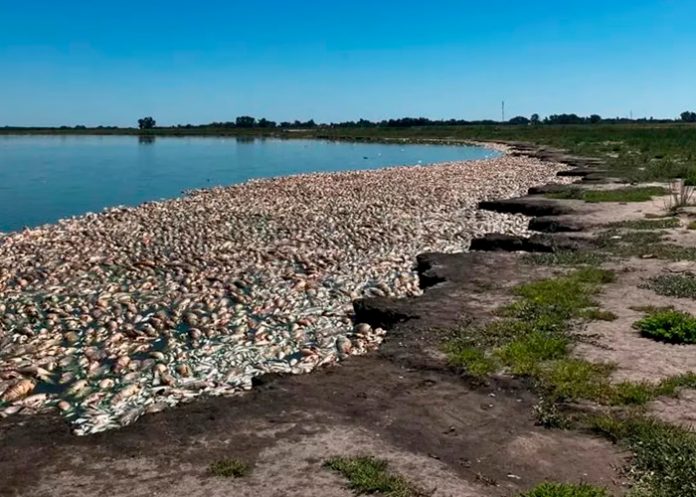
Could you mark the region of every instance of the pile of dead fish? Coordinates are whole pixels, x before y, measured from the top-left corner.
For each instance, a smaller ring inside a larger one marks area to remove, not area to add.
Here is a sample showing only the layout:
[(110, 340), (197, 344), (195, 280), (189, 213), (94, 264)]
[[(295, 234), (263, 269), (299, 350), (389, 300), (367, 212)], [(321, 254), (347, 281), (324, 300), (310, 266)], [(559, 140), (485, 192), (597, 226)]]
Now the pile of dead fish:
[(241, 185), (193, 192), (177, 200), (147, 203), (136, 208), (115, 208), (0, 237), (0, 412), (3, 416), (59, 409), (81, 435), (130, 424), (144, 413), (154, 412), (201, 395), (226, 395), (249, 389), (253, 378), (266, 373), (303, 373), (377, 347), (385, 331), (353, 323), (352, 300), (362, 296), (403, 296), (419, 294), (418, 281), (412, 267), (416, 254), (426, 251), (465, 251), (472, 237), (490, 231), (525, 233), (526, 218), (476, 211), (477, 201), (518, 195), (531, 186), (549, 181), (563, 166), (520, 157), (507, 156), (481, 161), (331, 174), (306, 175), (249, 182)]

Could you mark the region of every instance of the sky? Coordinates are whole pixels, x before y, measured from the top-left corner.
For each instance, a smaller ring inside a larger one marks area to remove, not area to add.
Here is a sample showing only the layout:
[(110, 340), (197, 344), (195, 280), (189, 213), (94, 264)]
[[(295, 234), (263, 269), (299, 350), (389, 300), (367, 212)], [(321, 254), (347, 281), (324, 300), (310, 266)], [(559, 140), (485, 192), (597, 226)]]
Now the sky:
[(690, 0), (484, 0), (379, 0), (147, 1), (0, 0), (0, 126), (116, 125), (133, 127), (140, 116), (152, 115), (160, 125), (229, 121), (242, 114), (278, 120), (313, 119), (319, 122), (416, 116), (465, 119), (501, 119), (501, 100), (505, 100), (506, 116), (561, 113), (598, 114), (603, 116), (674, 117), (687, 108), (696, 110), (696, 1)]

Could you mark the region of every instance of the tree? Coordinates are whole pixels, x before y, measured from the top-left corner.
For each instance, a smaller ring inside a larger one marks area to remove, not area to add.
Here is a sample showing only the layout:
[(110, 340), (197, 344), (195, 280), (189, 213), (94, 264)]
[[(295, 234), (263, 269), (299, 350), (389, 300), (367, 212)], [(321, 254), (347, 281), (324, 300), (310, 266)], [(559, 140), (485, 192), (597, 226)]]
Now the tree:
[(268, 120), (264, 118), (260, 118), (258, 122), (258, 127), (261, 128), (275, 128), (276, 126), (276, 122)]
[(256, 123), (256, 119), (254, 117), (248, 116), (240, 116), (236, 118), (236, 126), (240, 128), (250, 128), (254, 127)]
[(680, 116), (682, 121), (687, 122), (696, 122), (696, 112), (687, 111), (683, 112), (682, 112)]
[(592, 114), (589, 119), (590, 123), (597, 123), (601, 122), (602, 119), (601, 116), (600, 116), (596, 114)]
[(520, 125), (527, 124), (531, 121), (529, 119), (523, 116), (518, 116), (511, 118), (508, 122), (510, 123), (508, 124)]
[(148, 116), (149, 117), (142, 118), (138, 120), (138, 125), (139, 129), (143, 130), (144, 129), (151, 129), (155, 127), (156, 123), (156, 122), (152, 117)]
[(531, 124), (535, 125), (539, 124), (540, 120), (540, 118), (539, 114), (535, 113), (531, 115), (530, 120)]

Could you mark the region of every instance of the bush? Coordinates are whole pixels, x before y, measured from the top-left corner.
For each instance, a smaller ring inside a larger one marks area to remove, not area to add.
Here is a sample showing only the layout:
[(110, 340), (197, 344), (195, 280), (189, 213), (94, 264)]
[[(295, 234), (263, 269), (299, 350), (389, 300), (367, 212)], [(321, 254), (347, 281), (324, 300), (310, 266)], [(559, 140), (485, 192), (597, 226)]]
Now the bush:
[(684, 312), (672, 310), (658, 311), (638, 321), (633, 325), (645, 336), (660, 341), (671, 343), (696, 343), (696, 318), (689, 314)]

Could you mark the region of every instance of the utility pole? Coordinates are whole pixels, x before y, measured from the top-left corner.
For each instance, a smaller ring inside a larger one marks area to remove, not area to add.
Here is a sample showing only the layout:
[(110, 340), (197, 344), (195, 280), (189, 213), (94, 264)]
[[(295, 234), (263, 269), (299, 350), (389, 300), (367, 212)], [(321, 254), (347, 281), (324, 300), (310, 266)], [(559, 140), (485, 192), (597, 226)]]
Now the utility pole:
[(502, 104), (502, 121), (504, 124), (505, 120), (505, 102), (503, 99)]

